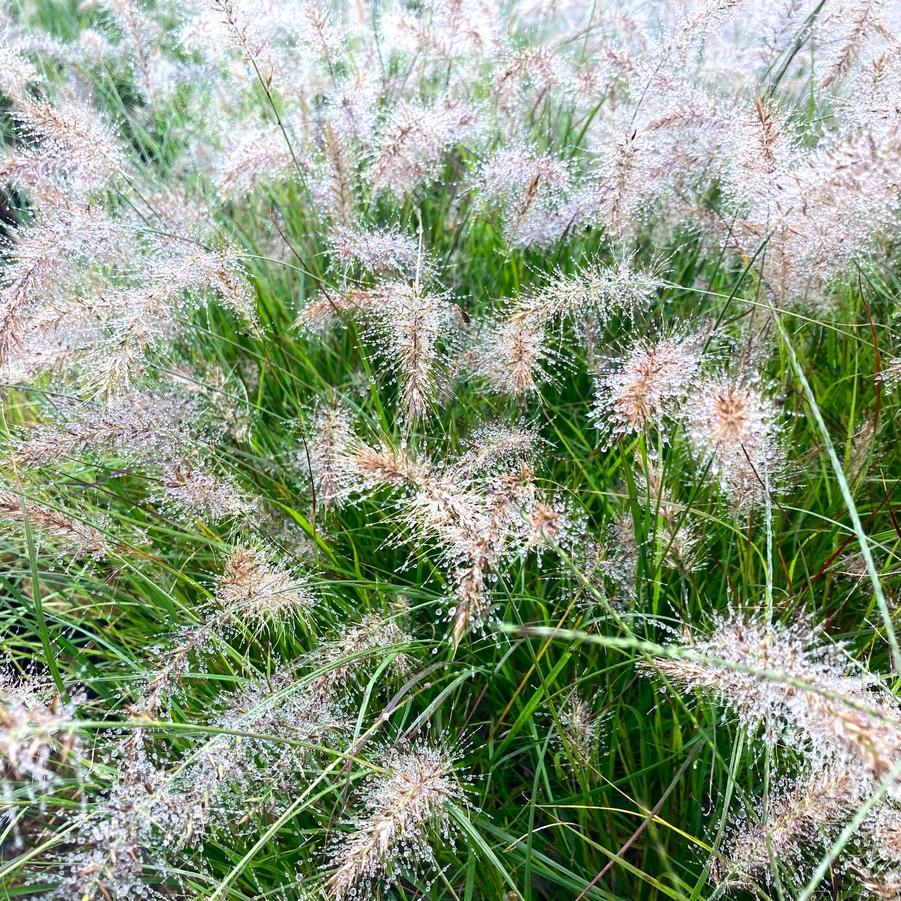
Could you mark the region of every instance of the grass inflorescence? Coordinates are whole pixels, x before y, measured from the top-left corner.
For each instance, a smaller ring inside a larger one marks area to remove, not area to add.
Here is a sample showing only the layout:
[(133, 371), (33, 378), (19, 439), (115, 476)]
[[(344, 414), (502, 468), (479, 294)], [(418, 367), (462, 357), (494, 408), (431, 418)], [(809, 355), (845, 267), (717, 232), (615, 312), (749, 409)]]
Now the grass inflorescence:
[(0, 880), (4, 897), (121, 901), (128, 899), (675, 901), (901, 898), (901, 516), (899, 279), (901, 15), (883, 0), (535, 2), (531, 0), (13, 0), (0, 13)]

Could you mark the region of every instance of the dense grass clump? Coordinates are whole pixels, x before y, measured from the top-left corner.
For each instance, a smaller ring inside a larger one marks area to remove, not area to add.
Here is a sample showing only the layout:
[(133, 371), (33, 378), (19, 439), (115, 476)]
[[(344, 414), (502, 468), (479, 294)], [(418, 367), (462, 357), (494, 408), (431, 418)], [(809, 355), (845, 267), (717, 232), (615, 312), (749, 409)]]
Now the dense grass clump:
[(0, 882), (4, 898), (139, 899), (674, 901), (901, 898), (901, 616), (901, 458), (898, 454), (901, 25), (897, 9), (877, 0), (571, 3), (485, 0), (20, 0), (0, 14), (0, 654)]

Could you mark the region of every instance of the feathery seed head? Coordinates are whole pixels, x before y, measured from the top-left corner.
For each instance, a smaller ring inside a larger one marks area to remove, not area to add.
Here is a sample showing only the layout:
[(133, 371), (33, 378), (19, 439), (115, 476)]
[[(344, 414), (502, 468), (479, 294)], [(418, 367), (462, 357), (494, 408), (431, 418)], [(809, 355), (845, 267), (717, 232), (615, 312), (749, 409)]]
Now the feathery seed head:
[(66, 764), (78, 749), (77, 724), (74, 707), (84, 699), (79, 695), (67, 703), (62, 701), (51, 687), (33, 678), (21, 678), (4, 671), (0, 676), (0, 759), (3, 787), (0, 791), (0, 800), (9, 801), (14, 783), (25, 782), (30, 792), (32, 788), (44, 789), (56, 779), (57, 769)]
[(657, 514), (656, 530), (657, 544), (663, 548), (662, 564), (683, 573), (692, 571), (698, 565), (699, 551), (702, 541), (688, 515), (688, 510), (676, 500), (663, 480), (663, 474), (654, 461), (649, 461), (646, 480), (644, 476), (635, 479), (638, 490), (646, 495), (648, 504)]
[(212, 519), (245, 516), (253, 509), (253, 501), (247, 497), (230, 481), (217, 475), (186, 459), (164, 469), (161, 502), (163, 506), (198, 517)]
[(123, 246), (126, 231), (99, 209), (72, 205), (39, 217), (33, 226), (18, 230), (12, 248), (12, 260), (4, 269), (0, 291), (0, 362), (5, 368), (11, 366), (22, 333), (29, 325), (47, 319), (47, 305), (60, 304), (65, 309), (81, 280), (85, 266), (109, 261)]
[[(875, 884), (887, 887), (893, 884), (897, 886), (901, 873), (901, 808), (895, 799), (882, 801), (873, 808), (861, 824), (859, 862), (860, 868)], [(877, 897), (894, 897), (888, 894), (881, 895), (877, 892)]]
[(753, 813), (733, 821), (723, 860), (717, 861), (711, 871), (713, 882), (735, 889), (751, 887), (758, 881), (768, 885), (772, 880), (771, 861), (791, 868), (791, 877), (797, 881), (810, 868), (809, 861), (833, 837), (863, 799), (864, 787), (855, 776), (839, 767), (828, 766), (798, 780), (784, 779), (777, 787), (776, 796), (769, 801), (765, 817), (761, 823)]
[(396, 103), (385, 125), (370, 171), (372, 191), (388, 191), (401, 200), (410, 194), (420, 183), (436, 178), (440, 173), (441, 159), (446, 151), (476, 131), (479, 121), (475, 112), (458, 101), (448, 98), (445, 102), (427, 106), (403, 100)]
[(321, 646), (309, 656), (309, 665), (326, 670), (310, 684), (310, 692), (332, 698), (340, 691), (347, 689), (357, 679), (369, 660), (379, 652), (391, 651), (395, 655), (392, 662), (394, 670), (401, 673), (406, 672), (408, 659), (404, 653), (395, 651), (396, 646), (405, 644), (411, 639), (394, 620), (375, 614), (370, 614), (358, 622), (349, 626), (333, 641)]
[(573, 689), (557, 716), (562, 730), (561, 738), (579, 763), (587, 763), (598, 746), (600, 719), (595, 713), (589, 700)]
[(0, 92), (17, 103), (25, 100), (24, 91), (28, 85), (38, 80), (38, 73), (34, 66), (12, 47), (0, 45)]
[(497, 207), (503, 216), (506, 237), (512, 246), (542, 246), (557, 240), (571, 223), (561, 220), (556, 214), (571, 191), (572, 180), (566, 164), (547, 155), (539, 155), (524, 147), (503, 148), (484, 163), (479, 172), (476, 184), (483, 205)]
[(217, 826), (228, 826), (252, 812), (271, 813), (286, 804), (288, 799), (305, 785), (318, 747), (326, 746), (338, 739), (346, 728), (346, 718), (334, 697), (298, 684), (291, 671), (279, 671), (267, 678), (254, 680), (220, 700), (220, 709), (213, 719), (214, 725), (224, 731), (202, 745), (174, 781), (173, 790), (189, 798), (206, 796)]
[(714, 376), (697, 383), (686, 411), (688, 436), (698, 460), (711, 462), (711, 470), (725, 493), (740, 506), (755, 502), (761, 498), (765, 487), (771, 492), (782, 474), (784, 454), (779, 441), (779, 431), (775, 405), (756, 387), (747, 381), (720, 376)]
[(291, 173), (294, 162), (290, 148), (281, 129), (271, 126), (263, 128), (248, 129), (238, 141), (230, 147), (217, 164), (214, 180), (221, 195), (228, 199), (240, 199), (248, 195), (258, 184), (286, 177)]
[(408, 872), (420, 872), (435, 865), (435, 854), (429, 836), (438, 832), (442, 840), (447, 841), (451, 822), (449, 808), (455, 804), (465, 804), (465, 796), (453, 771), (453, 760), (441, 750), (424, 745), (412, 749), (392, 752), (384, 765), (385, 775), (372, 777), (363, 800), (364, 812), (348, 821), (350, 830), (331, 852), (336, 865), (328, 880), (328, 895), (340, 901), (361, 901), (372, 896), (373, 888), (384, 881), (390, 882)]
[(896, 390), (901, 383), (901, 358), (890, 360), (883, 370), (880, 374), (880, 380), (885, 385), (887, 390), (892, 391)]
[(370, 490), (376, 490), (383, 487), (408, 488), (421, 484), (429, 477), (430, 466), (428, 462), (414, 457), (406, 447), (391, 448), (386, 445), (372, 447), (362, 442), (351, 444), (349, 462), (353, 472), (358, 474), (364, 487)]
[(199, 409), (191, 399), (177, 394), (155, 393), (135, 393), (117, 397), (107, 405), (63, 403), (56, 405), (55, 413), (59, 422), (37, 426), (20, 442), (15, 451), (17, 460), (29, 466), (55, 464), (68, 458), (87, 454), (99, 456), (113, 455), (123, 459), (136, 459), (150, 462), (177, 465), (185, 459), (188, 447), (197, 436), (198, 430), (195, 424)]
[(249, 620), (259, 628), (283, 623), (294, 615), (306, 616), (317, 602), (310, 578), (291, 571), (269, 553), (258, 547), (239, 545), (227, 560), (217, 586), (216, 599), (227, 615), (238, 621)]
[(436, 399), (441, 387), (442, 342), (446, 342), (452, 335), (456, 320), (454, 306), (438, 295), (427, 294), (405, 284), (385, 286), (383, 297), (387, 302), (377, 311), (376, 326), (389, 339), (384, 358), (398, 379), (399, 401), (405, 422), (408, 427), (425, 417)]
[(568, 316), (576, 321), (593, 319), (603, 326), (615, 315), (630, 316), (647, 307), (663, 283), (651, 270), (636, 266), (632, 258), (625, 255), (611, 266), (582, 267), (573, 275), (559, 274), (553, 278), (547, 287), (525, 303), (524, 308), (547, 319), (555, 319)]
[(512, 316), (505, 319), (487, 324), (483, 332), (476, 339), (475, 344), (466, 361), (468, 366), (476, 376), (483, 378), (492, 390), (517, 395), (532, 393), (538, 390), (539, 381), (547, 379), (549, 370), (557, 361), (557, 356), (549, 342), (544, 322), (536, 318)]
[[(839, 647), (825, 644), (820, 632), (801, 619), (788, 625), (770, 624), (760, 615), (746, 615), (730, 610), (716, 618), (710, 636), (686, 641), (682, 646), (690, 655), (658, 659), (652, 666), (681, 686), (709, 692), (737, 713), (742, 724), (754, 730), (764, 724), (767, 741), (781, 737), (815, 759), (824, 756), (841, 759), (871, 780), (884, 777), (901, 758), (901, 711), (885, 691), (874, 695), (874, 679), (853, 668)], [(897, 782), (891, 789), (893, 796), (901, 792)]]
[(634, 598), (636, 591), (636, 579), (641, 546), (636, 535), (635, 526), (631, 513), (624, 513), (617, 517), (609, 526), (602, 559), (599, 563), (599, 569), (607, 578), (613, 582), (626, 598)]
[(26, 521), (48, 540), (59, 545), (61, 554), (99, 559), (106, 557), (110, 551), (110, 545), (103, 533), (91, 524), (69, 515), (66, 511), (25, 499), (13, 492), (0, 490), (0, 519), (10, 523), (22, 523)]
[(597, 380), (597, 398), (593, 413), (597, 426), (608, 432), (611, 439), (661, 425), (664, 419), (676, 413), (694, 380), (700, 360), (700, 341), (694, 336), (673, 335), (652, 341), (642, 338), (635, 340), (622, 356), (602, 371)]
[(543, 499), (537, 496), (529, 499), (525, 509), (528, 519), (526, 547), (540, 552), (548, 549), (560, 547), (567, 551), (571, 551), (585, 535), (585, 520), (564, 500)]
[(339, 403), (322, 404), (315, 414), (313, 432), (297, 455), (301, 466), (307, 470), (312, 480), (317, 504), (326, 509), (343, 506), (355, 486), (355, 473), (351, 462), (354, 440), (349, 413), (345, 407)]
[(419, 264), (419, 250), (415, 239), (396, 228), (354, 228), (338, 224), (331, 232), (329, 236), (332, 253), (339, 264), (347, 268), (355, 264), (361, 268), (378, 276), (409, 276), (415, 272)]
[(545, 91), (559, 87), (565, 78), (558, 58), (550, 47), (535, 45), (513, 50), (504, 61), (500, 61), (493, 76), (492, 93), (495, 100), (501, 108), (510, 107), (522, 103), (531, 91)]
[(78, 821), (74, 838), (75, 848), (66, 858), (61, 881), (50, 894), (50, 898), (66, 901), (73, 899), (105, 899), (154, 898), (155, 893), (144, 879), (145, 866), (172, 876), (169, 856), (202, 839), (208, 816), (206, 799), (175, 793), (168, 773), (153, 761), (144, 746), (143, 730), (137, 728), (122, 743), (113, 761), (119, 765), (117, 775), (109, 789), (93, 810), (86, 812)]
[(529, 463), (542, 441), (531, 426), (515, 423), (491, 422), (478, 427), (463, 442), (465, 450), (453, 463), (452, 470), (461, 477), (465, 477), (515, 469), (520, 463)]
[(44, 100), (23, 98), (16, 104), (15, 113), (24, 130), (43, 141), (47, 150), (64, 163), (71, 177), (73, 188), (82, 193), (88, 193), (105, 187), (125, 168), (125, 157), (111, 128), (90, 105), (72, 101), (52, 104)]
[(197, 657), (214, 648), (218, 639), (219, 618), (215, 617), (198, 625), (181, 628), (169, 642), (152, 650), (149, 671), (135, 706), (136, 710), (151, 718), (157, 717), (165, 709), (178, 688), (182, 677), (188, 672), (192, 657)]
[(408, 428), (426, 416), (437, 397), (444, 382), (444, 358), (453, 349), (457, 319), (455, 306), (441, 295), (422, 291), (418, 282), (411, 284), (400, 282), (382, 282), (371, 288), (355, 289), (337, 297), (331, 295), (308, 304), (297, 320), (311, 331), (319, 332), (334, 324), (336, 318), (360, 317), (381, 361), (398, 388), (398, 401), (405, 424)]

